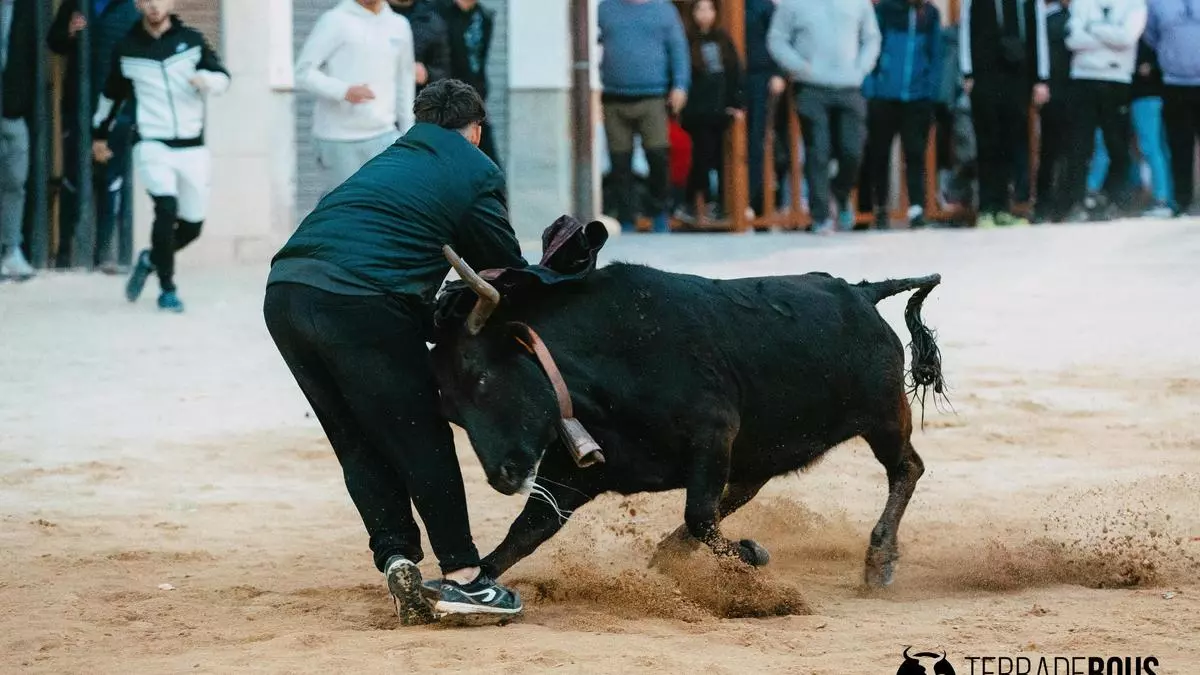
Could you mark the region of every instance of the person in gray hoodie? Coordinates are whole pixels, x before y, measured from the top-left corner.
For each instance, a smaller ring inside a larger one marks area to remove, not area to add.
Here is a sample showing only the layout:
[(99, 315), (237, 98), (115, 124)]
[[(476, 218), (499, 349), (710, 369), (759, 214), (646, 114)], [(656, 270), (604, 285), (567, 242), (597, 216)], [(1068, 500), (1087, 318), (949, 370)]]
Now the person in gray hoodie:
[[(833, 230), (830, 201), (830, 189), (840, 208), (838, 221), (842, 230), (853, 228), (855, 214), (848, 197), (858, 178), (863, 156), (866, 131), (866, 102), (862, 92), (863, 80), (875, 67), (880, 52), (881, 36), (871, 0), (782, 0), (772, 19), (768, 34), (768, 49), (778, 64), (797, 84), (797, 103), (805, 149), (805, 172), (809, 187), (809, 200), (814, 232), (827, 233)], [(838, 173), (831, 183), (828, 167), (834, 155), (838, 161)]]
[(1163, 116), (1171, 157), (1176, 216), (1186, 214), (1194, 204), (1195, 188), (1194, 159), (1196, 155), (1196, 144), (1200, 137), (1200, 46), (1200, 0), (1148, 0), (1148, 18), (1144, 36), (1145, 42), (1156, 51), (1164, 82), (1163, 97)]

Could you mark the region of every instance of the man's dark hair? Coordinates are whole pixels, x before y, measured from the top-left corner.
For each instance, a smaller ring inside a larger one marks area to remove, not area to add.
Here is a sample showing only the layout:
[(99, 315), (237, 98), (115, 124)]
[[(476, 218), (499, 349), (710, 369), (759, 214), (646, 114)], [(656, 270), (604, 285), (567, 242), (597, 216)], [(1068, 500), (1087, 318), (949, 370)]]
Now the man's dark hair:
[(425, 87), (415, 100), (414, 113), (417, 122), (431, 123), (447, 129), (460, 130), (474, 123), (482, 123), (486, 117), (484, 102), (476, 90), (467, 83), (454, 79), (444, 79)]

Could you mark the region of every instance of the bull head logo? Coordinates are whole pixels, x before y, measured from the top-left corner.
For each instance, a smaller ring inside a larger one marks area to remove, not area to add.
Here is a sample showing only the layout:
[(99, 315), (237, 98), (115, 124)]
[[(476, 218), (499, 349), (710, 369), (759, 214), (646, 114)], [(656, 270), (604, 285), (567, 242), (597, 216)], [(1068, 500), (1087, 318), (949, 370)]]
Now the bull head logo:
[(955, 670), (946, 658), (946, 652), (937, 653), (929, 652), (920, 652), (913, 655), (908, 654), (911, 647), (906, 647), (903, 653), (904, 660), (897, 671), (897, 675), (955, 675)]
[(479, 296), (466, 321), (467, 330), (472, 335), (478, 335), (490, 316), (499, 304), (501, 297), (499, 291), (475, 272), (450, 246), (443, 246), (444, 255), (462, 279)]

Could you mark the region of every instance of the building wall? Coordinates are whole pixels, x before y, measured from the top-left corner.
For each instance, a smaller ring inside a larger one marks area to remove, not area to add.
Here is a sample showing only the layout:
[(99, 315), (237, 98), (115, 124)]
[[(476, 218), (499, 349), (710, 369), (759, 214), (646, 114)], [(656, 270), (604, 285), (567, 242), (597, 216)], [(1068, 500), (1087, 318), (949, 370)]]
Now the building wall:
[[(227, 93), (209, 100), (206, 140), (212, 155), (212, 194), (202, 236), (181, 259), (182, 285), (186, 289), (186, 268), (192, 264), (267, 259), (294, 226), (294, 141), (291, 94), (278, 90), (278, 58), (273, 54), (281, 45), (290, 49), (290, 35), (280, 31), (280, 9), (291, 9), (276, 0), (248, 2), (241, 0), (206, 0), (214, 5), (219, 1), (221, 38), (217, 46), (233, 79)], [(148, 245), (152, 218), (151, 202), (135, 179), (135, 243), (139, 248)], [(194, 4), (200, 0), (190, 0), (179, 7), (182, 18), (188, 22), (190, 8), (201, 16)]]

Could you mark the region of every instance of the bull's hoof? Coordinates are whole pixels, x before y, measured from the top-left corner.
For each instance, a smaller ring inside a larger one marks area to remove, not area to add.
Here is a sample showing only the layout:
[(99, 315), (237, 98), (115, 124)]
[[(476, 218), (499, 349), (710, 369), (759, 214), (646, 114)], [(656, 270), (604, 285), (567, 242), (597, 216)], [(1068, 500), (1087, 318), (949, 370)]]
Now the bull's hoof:
[(754, 567), (762, 567), (768, 564), (770, 560), (770, 555), (768, 551), (753, 540), (744, 539), (739, 541), (738, 546), (738, 554), (742, 561)]
[(880, 589), (888, 587), (893, 583), (896, 564), (895, 559), (874, 564), (869, 561), (865, 570), (865, 583), (870, 587)]

